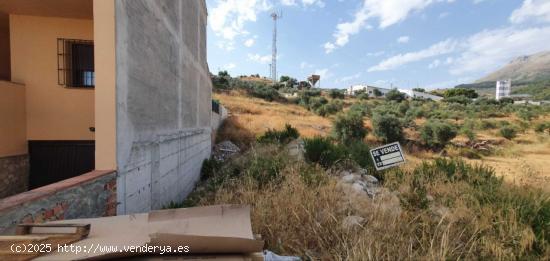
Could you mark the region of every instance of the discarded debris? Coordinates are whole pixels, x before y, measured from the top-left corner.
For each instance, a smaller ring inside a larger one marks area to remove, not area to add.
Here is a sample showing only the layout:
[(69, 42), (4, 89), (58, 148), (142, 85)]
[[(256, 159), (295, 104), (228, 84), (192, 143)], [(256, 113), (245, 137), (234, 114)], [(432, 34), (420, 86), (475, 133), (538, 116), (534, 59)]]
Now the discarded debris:
[(302, 260), (298, 257), (292, 256), (280, 256), (268, 250), (264, 250), (263, 254), (264, 256), (264, 260), (267, 261), (298, 261)]
[[(38, 226), (45, 227), (64, 228), (72, 223), (85, 224), (84, 228), (89, 230), (89, 237), (78, 234), (76, 238), (70, 237), (70, 246), (67, 251), (58, 251), (57, 242), (64, 245), (65, 241), (59, 241), (50, 242), (55, 247), (39, 256), (31, 256), (37, 260), (89, 260), (121, 258), (129, 259), (139, 257), (148, 260), (163, 260), (167, 256), (178, 256), (173, 260), (250, 260), (254, 261), (264, 260), (263, 246), (264, 242), (256, 238), (252, 232), (250, 217), (250, 207), (242, 205), (220, 205), (212, 206), (154, 211), (148, 213), (97, 218), (68, 220), (51, 222)], [(29, 230), (25, 236), (34, 238), (33, 243), (39, 242), (43, 243), (43, 233)], [(10, 246), (17, 236), (8, 236), (2, 242)], [(273, 258), (267, 260), (297, 260), (295, 259), (277, 259)], [(22, 256), (22, 260), (28, 260), (28, 256)], [(94, 247), (88, 251), (84, 249)]]
[(236, 145), (230, 141), (224, 141), (220, 143), (215, 145), (212, 153), (212, 157), (216, 160), (220, 162), (224, 162), (235, 155), (239, 153), (240, 153), (241, 149)]

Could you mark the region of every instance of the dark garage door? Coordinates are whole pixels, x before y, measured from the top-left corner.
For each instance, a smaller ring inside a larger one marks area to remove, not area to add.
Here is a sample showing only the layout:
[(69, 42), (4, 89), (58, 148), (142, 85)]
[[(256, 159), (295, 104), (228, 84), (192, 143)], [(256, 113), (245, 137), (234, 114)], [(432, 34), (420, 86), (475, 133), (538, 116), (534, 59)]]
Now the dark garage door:
[(95, 169), (95, 142), (93, 141), (29, 141), (30, 172), (29, 179), (29, 189), (32, 189), (50, 184), (63, 180), (84, 174)]

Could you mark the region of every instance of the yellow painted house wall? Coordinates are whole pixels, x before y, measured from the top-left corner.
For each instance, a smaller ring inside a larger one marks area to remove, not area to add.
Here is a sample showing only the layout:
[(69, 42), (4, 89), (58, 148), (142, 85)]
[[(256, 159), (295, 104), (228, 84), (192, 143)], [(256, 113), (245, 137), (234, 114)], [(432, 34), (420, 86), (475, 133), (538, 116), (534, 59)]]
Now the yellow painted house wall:
[(57, 68), (57, 38), (93, 40), (93, 20), (58, 18), (16, 15), (10, 15), (11, 78), (13, 82), (25, 84), (26, 94), (26, 135), (28, 140), (94, 140), (94, 135), (88, 128), (94, 126), (94, 89), (86, 89), (66, 88), (58, 84)]
[(0, 157), (8, 156), (23, 155), (27, 153), (26, 125), (25, 116), (25, 86), (11, 83), (6, 81), (0, 81)]
[(96, 121), (95, 166), (97, 170), (105, 170), (116, 169), (116, 65), (115, 40), (115, 1), (94, 0), (94, 31), (95, 64), (100, 66), (95, 66), (95, 74), (96, 78), (95, 87), (95, 101)]

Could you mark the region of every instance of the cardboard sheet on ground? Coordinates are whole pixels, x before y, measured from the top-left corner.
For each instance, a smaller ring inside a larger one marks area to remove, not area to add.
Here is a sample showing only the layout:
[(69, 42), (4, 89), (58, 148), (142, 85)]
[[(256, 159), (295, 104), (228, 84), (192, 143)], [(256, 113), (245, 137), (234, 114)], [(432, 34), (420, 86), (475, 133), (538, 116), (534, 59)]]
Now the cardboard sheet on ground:
[[(184, 254), (188, 255), (207, 254), (211, 255), (226, 254), (236, 254), (245, 256), (252, 253), (262, 252), (264, 242), (260, 240), (255, 240), (251, 229), (250, 212), (250, 206), (234, 205), (219, 205), (203, 207), (154, 211), (149, 213), (99, 218), (58, 221), (52, 223), (91, 223), (91, 230), (88, 238), (72, 244), (75, 247), (86, 248), (86, 252), (77, 253), (60, 253), (56, 249), (50, 254), (40, 257), (35, 260), (94, 260), (118, 257), (143, 256), (148, 253), (131, 253), (124, 251), (124, 247), (135, 246), (169, 246), (173, 249), (184, 246), (189, 246), (189, 253), (170, 253), (171, 256)], [(117, 247), (117, 251), (104, 252), (99, 250), (98, 246), (107, 247)], [(169, 254), (164, 254), (167, 258)]]

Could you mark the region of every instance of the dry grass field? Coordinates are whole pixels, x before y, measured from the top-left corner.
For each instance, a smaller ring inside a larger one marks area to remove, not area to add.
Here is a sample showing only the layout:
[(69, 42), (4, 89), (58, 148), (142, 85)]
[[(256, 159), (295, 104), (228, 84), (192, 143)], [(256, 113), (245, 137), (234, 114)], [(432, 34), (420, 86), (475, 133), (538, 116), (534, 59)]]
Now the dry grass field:
[[(550, 191), (550, 138), (536, 133), (532, 130), (519, 134), (515, 140), (509, 141), (499, 136), (497, 129), (478, 132), (478, 138), (493, 141), (499, 145), (495, 154), (481, 159), (464, 159), (472, 163), (481, 163), (494, 168), (497, 175), (502, 176), (508, 181), (517, 184), (535, 186)], [(277, 102), (268, 102), (262, 99), (250, 97), (238, 91), (229, 91), (214, 94), (214, 98), (219, 100), (223, 105), (227, 107), (238, 122), (255, 135), (259, 136), (269, 129), (282, 129), (287, 123), (298, 129), (302, 137), (325, 136), (330, 134), (332, 117), (322, 117), (317, 115), (301, 106), (293, 104), (285, 104)], [(439, 155), (426, 151), (421, 151), (407, 155), (408, 165), (404, 168), (412, 168), (423, 161), (435, 158)], [(502, 117), (497, 121), (517, 121), (516, 117)], [(375, 138), (371, 131), (366, 138), (370, 143), (375, 142)], [(345, 99), (346, 107), (358, 101), (352, 99)], [(416, 134), (406, 129), (407, 136), (414, 139)], [(459, 136), (453, 141), (460, 142), (466, 141), (466, 137)], [(365, 125), (368, 129), (372, 128), (370, 120), (366, 118)], [(425, 118), (414, 121), (419, 125), (424, 124)], [(550, 120), (550, 115), (537, 121)]]
[(238, 91), (228, 91), (230, 92), (215, 93), (213, 98), (220, 101), (230, 111), (232, 116), (235, 116), (240, 123), (256, 135), (260, 135), (269, 129), (282, 129), (286, 124), (290, 124), (299, 130), (301, 135), (305, 137), (312, 137), (318, 135), (324, 136), (330, 132), (331, 126), (330, 118), (325, 118), (314, 114), (303, 107), (292, 104), (283, 104), (276, 102), (268, 102), (262, 99), (249, 97)]
[[(550, 223), (550, 198), (543, 191), (549, 189), (550, 137), (546, 134), (537, 134), (531, 126), (511, 140), (502, 139), (497, 126), (519, 123), (516, 118), (504, 115), (487, 120), (498, 122), (491, 128), (475, 127), (478, 141), (490, 143), (492, 147), (489, 153), (479, 159), (470, 159), (460, 156), (464, 149), (469, 147), (466, 136), (460, 135), (442, 150), (429, 150), (416, 141), (421, 137), (418, 126), (427, 124), (424, 116), (418, 117), (404, 131), (408, 142), (403, 144), (406, 152), (407, 163), (399, 167), (377, 172), (363, 164), (360, 172), (357, 168), (359, 161), (351, 156), (340, 158), (328, 166), (313, 160), (315, 155), (336, 155), (344, 152), (333, 144), (331, 151), (326, 150), (333, 143), (313, 145), (315, 139), (304, 139), (304, 157), (295, 157), (285, 142), (266, 143), (259, 137), (270, 129), (282, 130), (287, 123), (298, 129), (302, 137), (326, 136), (332, 133), (332, 122), (337, 116), (321, 117), (301, 106), (289, 103), (271, 102), (249, 97), (245, 93), (234, 91), (215, 93), (214, 97), (230, 110), (232, 116), (226, 120), (218, 133), (217, 140), (231, 140), (246, 150), (223, 164), (215, 160), (204, 161), (201, 181), (193, 193), (183, 202), (171, 207), (182, 207), (219, 204), (246, 204), (251, 206), (253, 230), (265, 240), (266, 248), (278, 254), (298, 256), (306, 260), (550, 260)], [(360, 183), (347, 184), (343, 178), (351, 174), (363, 176), (365, 171), (379, 180), (376, 195), (368, 196), (352, 187)], [(345, 146), (346, 153), (367, 155), (366, 149), (381, 143), (373, 134), (371, 118), (365, 117), (363, 123), (370, 130), (360, 151), (350, 143)], [(368, 100), (367, 109), (392, 110), (381, 101)], [(349, 106), (357, 100), (345, 99), (344, 110), (354, 110)], [(447, 117), (455, 124), (467, 118)], [(550, 120), (539, 116), (536, 122)], [(494, 176), (504, 176), (504, 181)]]

